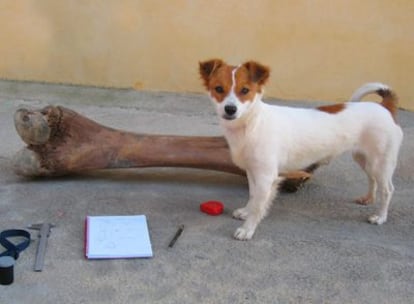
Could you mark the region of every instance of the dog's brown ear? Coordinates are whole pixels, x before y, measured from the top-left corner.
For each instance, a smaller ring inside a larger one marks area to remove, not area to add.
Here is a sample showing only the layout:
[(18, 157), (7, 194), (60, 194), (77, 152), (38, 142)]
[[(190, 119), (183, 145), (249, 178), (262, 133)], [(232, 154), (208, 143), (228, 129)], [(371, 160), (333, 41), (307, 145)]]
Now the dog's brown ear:
[(252, 81), (259, 84), (260, 85), (264, 85), (268, 79), (270, 75), (270, 68), (254, 61), (249, 61), (243, 64), (243, 65), (249, 72), (250, 77)]
[(208, 60), (203, 62), (199, 62), (199, 71), (200, 75), (204, 82), (204, 84), (208, 89), (208, 83), (210, 78), (214, 72), (214, 71), (225, 63), (222, 60), (218, 59), (211, 59), (213, 60)]

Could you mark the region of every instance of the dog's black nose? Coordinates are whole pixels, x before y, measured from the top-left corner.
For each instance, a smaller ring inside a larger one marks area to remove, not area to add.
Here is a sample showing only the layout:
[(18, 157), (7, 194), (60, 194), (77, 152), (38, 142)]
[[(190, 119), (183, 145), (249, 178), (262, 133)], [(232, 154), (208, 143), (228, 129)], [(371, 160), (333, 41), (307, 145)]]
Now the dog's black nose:
[(234, 105), (226, 105), (224, 108), (226, 114), (230, 116), (234, 115), (237, 111), (237, 107)]

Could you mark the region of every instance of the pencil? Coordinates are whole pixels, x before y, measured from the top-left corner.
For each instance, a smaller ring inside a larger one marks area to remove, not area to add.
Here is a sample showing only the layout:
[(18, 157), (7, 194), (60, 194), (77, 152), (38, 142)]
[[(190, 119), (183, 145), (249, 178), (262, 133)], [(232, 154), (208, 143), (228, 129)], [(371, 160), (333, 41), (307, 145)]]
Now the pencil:
[(172, 248), (183, 231), (184, 227), (184, 226), (185, 225), (181, 224), (178, 229), (173, 238), (170, 242), (168, 247)]

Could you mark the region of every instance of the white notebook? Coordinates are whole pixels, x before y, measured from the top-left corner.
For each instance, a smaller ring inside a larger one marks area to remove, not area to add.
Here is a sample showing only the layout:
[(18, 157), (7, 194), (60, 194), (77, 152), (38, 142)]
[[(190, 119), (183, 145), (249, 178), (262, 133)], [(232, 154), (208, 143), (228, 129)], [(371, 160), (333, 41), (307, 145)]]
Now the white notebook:
[(85, 256), (89, 259), (104, 259), (127, 258), (147, 258), (153, 256), (146, 217), (145, 215), (134, 215), (132, 216), (87, 216), (85, 223)]

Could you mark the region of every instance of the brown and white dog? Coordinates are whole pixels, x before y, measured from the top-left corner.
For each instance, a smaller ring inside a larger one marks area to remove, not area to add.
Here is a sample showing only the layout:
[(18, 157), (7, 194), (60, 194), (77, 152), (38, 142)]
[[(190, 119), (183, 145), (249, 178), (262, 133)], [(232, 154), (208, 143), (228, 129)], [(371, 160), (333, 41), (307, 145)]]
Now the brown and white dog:
[[(233, 217), (246, 221), (234, 233), (235, 238), (241, 240), (251, 239), (259, 222), (264, 218), (275, 195), (277, 186), (281, 179), (280, 172), (299, 170), (315, 163), (324, 163), (350, 149), (354, 159), (366, 173), (369, 181), (368, 193), (356, 201), (362, 204), (366, 204), (374, 202), (378, 186), (381, 200), (379, 211), (368, 218), (370, 223), (381, 224), (386, 221), (389, 204), (394, 190), (392, 180), (403, 135), (402, 130), (396, 122), (397, 98), (393, 91), (386, 85), (379, 83), (367, 83), (354, 92), (350, 102), (311, 109), (286, 107), (266, 104), (262, 100), (265, 84), (269, 77), (270, 72), (269, 68), (254, 61), (250, 61), (237, 66), (230, 66), (218, 58), (199, 63), (199, 72), (213, 102), (229, 145), (233, 162), (247, 173), (249, 189), (249, 199), (247, 205), (233, 212)], [(376, 93), (383, 98), (382, 103), (366, 102), (356, 102), (369, 93)]]

